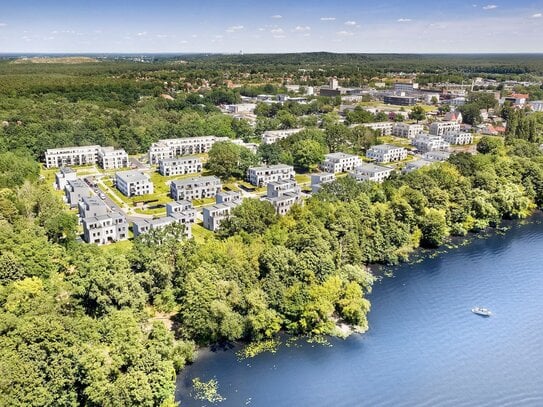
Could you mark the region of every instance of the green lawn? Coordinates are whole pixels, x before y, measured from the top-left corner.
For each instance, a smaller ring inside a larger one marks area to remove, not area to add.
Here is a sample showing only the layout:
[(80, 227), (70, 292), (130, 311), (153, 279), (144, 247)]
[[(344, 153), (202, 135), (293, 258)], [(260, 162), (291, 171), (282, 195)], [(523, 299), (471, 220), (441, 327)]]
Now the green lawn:
[(296, 182), (299, 184), (303, 184), (310, 183), (311, 181), (310, 175), (306, 174), (296, 174), (295, 177)]
[(203, 227), (202, 223), (194, 223), (192, 227), (192, 235), (196, 242), (201, 243), (205, 241), (205, 240), (213, 237), (214, 233), (213, 232), (208, 230)]

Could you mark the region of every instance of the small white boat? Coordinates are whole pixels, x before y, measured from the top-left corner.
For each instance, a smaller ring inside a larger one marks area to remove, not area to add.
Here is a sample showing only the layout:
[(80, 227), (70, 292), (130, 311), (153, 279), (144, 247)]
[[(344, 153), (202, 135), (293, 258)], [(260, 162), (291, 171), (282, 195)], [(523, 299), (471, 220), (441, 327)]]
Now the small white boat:
[(475, 314), (483, 316), (488, 317), (492, 315), (492, 313), (489, 309), (481, 307), (476, 307), (471, 310)]

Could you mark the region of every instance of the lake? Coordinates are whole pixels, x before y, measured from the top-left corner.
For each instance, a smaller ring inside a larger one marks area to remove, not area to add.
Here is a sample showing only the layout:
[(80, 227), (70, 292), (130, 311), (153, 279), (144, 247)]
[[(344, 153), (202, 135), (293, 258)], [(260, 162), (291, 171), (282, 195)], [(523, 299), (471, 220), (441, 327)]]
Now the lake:
[[(365, 335), (356, 335), (344, 340), (330, 340), (331, 347), (298, 341), (296, 346), (281, 345), (276, 354), (266, 353), (240, 362), (233, 351), (206, 352), (192, 365), (182, 372), (177, 384), (177, 397), (183, 407), (207, 406), (211, 404), (195, 400), (190, 396), (192, 378), (198, 377), (205, 381), (215, 377), (219, 384), (219, 393), (226, 399), (218, 406), (323, 406), (543, 406), (543, 216), (537, 215), (523, 225), (513, 223), (507, 232), (476, 240), (468, 245), (449, 250), (417, 263), (401, 265), (393, 269), (394, 277), (386, 278), (375, 284), (371, 295), (372, 309), (369, 315), (370, 330)], [(479, 317), (469, 310), (474, 306), (490, 307), (494, 314), (491, 318)]]

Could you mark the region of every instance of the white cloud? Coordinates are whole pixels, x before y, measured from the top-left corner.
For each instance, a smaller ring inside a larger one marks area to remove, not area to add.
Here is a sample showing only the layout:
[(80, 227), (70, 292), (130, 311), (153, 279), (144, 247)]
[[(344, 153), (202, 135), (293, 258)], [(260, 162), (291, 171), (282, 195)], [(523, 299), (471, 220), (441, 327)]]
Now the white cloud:
[(148, 32), (145, 31), (137, 33), (137, 36), (142, 37), (142, 36), (146, 36), (148, 34), (146, 33)]
[(346, 21), (344, 24), (348, 26), (353, 26), (357, 25), (356, 21)]
[(400, 18), (396, 21), (399, 22), (411, 22), (412, 20), (413, 19), (405, 18)]
[(189, 42), (186, 40), (182, 40), (181, 39), (180, 44), (186, 44)]
[(533, 14), (532, 17), (533, 18), (541, 18), (543, 15), (542, 13), (535, 13), (537, 14)]
[(354, 35), (352, 34), (354, 33), (347, 31), (343, 30), (338, 32), (335, 34), (341, 37), (346, 37)]
[(271, 33), (275, 35), (284, 34), (284, 30), (282, 28), (278, 27), (276, 28), (275, 28), (269, 31), (271, 32)]
[(311, 27), (307, 26), (296, 26), (294, 29), (295, 32), (306, 32), (311, 30)]
[(168, 38), (169, 36), (165, 34), (157, 34), (156, 37), (161, 39)]
[(272, 15), (271, 18), (274, 19), (281, 19), (282, 17), (283, 16), (278, 14), (276, 15)]
[(498, 8), (498, 6), (494, 4), (489, 4), (491, 5), (487, 5), (483, 7), (483, 10), (492, 10)]
[(235, 25), (237, 26), (232, 26), (227, 28), (226, 31), (227, 32), (231, 33), (239, 31), (244, 29), (244, 26), (242, 25)]
[(334, 17), (321, 17), (320, 20), (323, 21), (334, 21), (337, 19)]

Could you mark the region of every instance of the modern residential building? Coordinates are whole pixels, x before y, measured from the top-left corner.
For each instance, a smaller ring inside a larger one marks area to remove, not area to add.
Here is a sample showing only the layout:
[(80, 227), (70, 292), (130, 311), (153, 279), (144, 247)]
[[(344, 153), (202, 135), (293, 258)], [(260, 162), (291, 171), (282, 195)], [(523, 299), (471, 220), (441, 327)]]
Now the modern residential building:
[(450, 152), (444, 151), (429, 151), (423, 155), (423, 159), (430, 161), (438, 161), (442, 162), (448, 160), (451, 154)]
[(207, 176), (203, 177), (196, 177), (188, 179), (172, 181), (170, 184), (170, 196), (177, 201), (184, 200), (191, 201), (196, 199), (200, 199), (214, 197), (220, 192), (222, 185), (219, 178), (212, 176)]
[(380, 183), (392, 175), (393, 169), (385, 166), (382, 166), (370, 163), (365, 163), (355, 168), (349, 175), (358, 181), (372, 181)]
[(221, 222), (226, 219), (230, 216), (232, 211), (239, 203), (229, 202), (224, 203), (218, 203), (214, 205), (203, 208), (203, 226), (207, 229), (213, 231), (217, 231), (220, 227)]
[(129, 171), (119, 172), (115, 173), (116, 181), (116, 186), (119, 191), (128, 197), (152, 194), (154, 190), (153, 185), (148, 175), (140, 171), (134, 170)]
[(539, 100), (538, 101), (534, 101), (530, 102), (530, 106), (533, 112), (543, 112), (543, 101)]
[(426, 166), (430, 165), (434, 163), (434, 161), (429, 161), (425, 159), (420, 159), (418, 160), (412, 161), (407, 163), (402, 170), (403, 173), (409, 173), (413, 171), (417, 170), (425, 166)]
[(509, 102), (515, 106), (524, 106), (527, 102), (529, 98), (529, 94), (515, 94), (515, 93), (503, 98), (504, 102)]
[(375, 122), (373, 123), (366, 123), (362, 124), (362, 126), (367, 127), (375, 131), (378, 131), (381, 136), (393, 135), (392, 134), (392, 132), (395, 124), (391, 122)]
[(77, 207), (80, 199), (87, 196), (91, 196), (91, 191), (87, 184), (83, 180), (76, 178), (75, 180), (71, 180), (67, 181), (65, 188), (64, 188), (66, 200), (70, 207)]
[(301, 197), (301, 192), (300, 188), (294, 180), (282, 180), (280, 181), (271, 182), (267, 184), (267, 195), (265, 199), (273, 205), (277, 214), (282, 215), (286, 214), (294, 204), (302, 202)]
[(311, 177), (311, 187), (312, 193), (316, 193), (319, 191), (323, 184), (329, 183), (335, 181), (336, 177), (335, 174), (331, 173), (319, 173), (317, 174), (312, 174)]
[(399, 161), (403, 160), (407, 158), (407, 150), (404, 148), (388, 144), (382, 144), (374, 146), (367, 150), (366, 157), (374, 160), (381, 163), (386, 163), (395, 161)]
[(104, 169), (117, 169), (122, 168), (129, 167), (129, 160), (128, 155), (124, 149), (116, 149), (113, 147), (100, 147), (97, 152), (97, 161), (100, 166)]
[(262, 144), (272, 144), (278, 141), (286, 138), (303, 130), (303, 128), (298, 128), (294, 129), (272, 130), (266, 131), (262, 134)]
[[(172, 224), (180, 224), (184, 225), (184, 236), (188, 238), (192, 238), (192, 225), (195, 219), (195, 211), (188, 213), (184, 212), (176, 213), (163, 217), (154, 219), (138, 219), (133, 222), (133, 228), (134, 237), (150, 232), (152, 230), (160, 230)], [(194, 218), (192, 215), (194, 212)]]
[(384, 104), (388, 104), (400, 106), (411, 106), (416, 104), (417, 103), (417, 99), (415, 97), (402, 95), (385, 95), (383, 99)]
[(392, 135), (399, 137), (411, 139), (415, 138), (416, 136), (424, 131), (424, 126), (420, 124), (395, 123), (392, 129)]
[(149, 158), (149, 164), (153, 165), (158, 164), (159, 161), (165, 159), (174, 158), (180, 156), (199, 154), (208, 152), (215, 142), (229, 140), (225, 137), (205, 136), (203, 137), (192, 137), (172, 139), (164, 139), (152, 144), (148, 152)]
[(241, 193), (236, 191), (222, 191), (224, 192), (219, 192), (216, 196), (216, 202), (217, 204), (226, 203), (241, 203), (242, 199)]
[(89, 196), (91, 195), (82, 197), (78, 203), (79, 216), (81, 219), (102, 216), (108, 214), (109, 210), (108, 206), (104, 202), (96, 196)]
[(253, 153), (256, 154), (258, 150), (259, 145), (254, 143), (247, 143), (240, 139), (234, 139), (230, 140), (230, 142), (236, 145), (246, 148)]
[(412, 92), (419, 89), (419, 84), (417, 83), (409, 82), (411, 83), (405, 82), (395, 82), (393, 88), (395, 92)]
[(320, 164), (320, 168), (325, 172), (334, 173), (346, 172), (353, 169), (362, 163), (362, 161), (359, 156), (338, 152), (325, 155), (325, 160)]
[(464, 145), (473, 143), (473, 136), (471, 133), (465, 132), (456, 132), (452, 133), (446, 133), (442, 135), (443, 139), (452, 145)]
[(451, 133), (460, 132), (462, 126), (458, 122), (454, 121), (445, 121), (443, 122), (435, 122), (430, 125), (429, 132), (432, 135), (438, 136), (442, 136), (446, 133)]
[(168, 176), (181, 175), (201, 172), (203, 167), (202, 162), (198, 157), (188, 156), (189, 157), (168, 158), (159, 160), (159, 173), (164, 176)]
[(411, 143), (415, 148), (421, 152), (438, 151), (448, 151), (450, 146), (448, 142), (447, 142), (440, 136), (431, 135), (427, 134), (419, 134), (413, 139)]
[(69, 167), (61, 167), (59, 171), (55, 175), (55, 186), (57, 190), (64, 190), (66, 186), (68, 181), (72, 181), (76, 180), (77, 176), (76, 171), (72, 169)]
[(97, 154), (100, 146), (96, 145), (90, 145), (92, 146), (69, 147), (61, 148), (47, 149), (45, 153), (45, 164), (47, 168), (70, 166), (74, 166), (94, 164), (97, 162)]
[(182, 200), (180, 201), (176, 201), (170, 202), (166, 204), (166, 212), (168, 216), (169, 216), (175, 213), (179, 213), (191, 211), (195, 211), (192, 202), (186, 200)]
[(291, 166), (283, 164), (276, 164), (276, 165), (253, 167), (249, 168), (247, 172), (247, 178), (249, 182), (253, 185), (258, 186), (266, 186), (268, 183), (283, 180), (293, 179), (295, 175), (294, 168)]
[(128, 239), (128, 223), (124, 215), (117, 212), (109, 211), (106, 214), (86, 217), (82, 219), (84, 233), (83, 238), (86, 243), (93, 243), (101, 245)]

